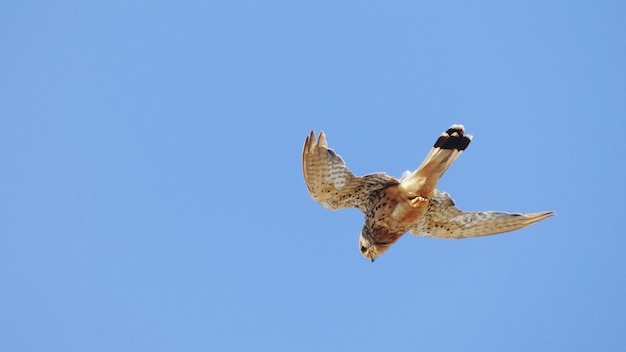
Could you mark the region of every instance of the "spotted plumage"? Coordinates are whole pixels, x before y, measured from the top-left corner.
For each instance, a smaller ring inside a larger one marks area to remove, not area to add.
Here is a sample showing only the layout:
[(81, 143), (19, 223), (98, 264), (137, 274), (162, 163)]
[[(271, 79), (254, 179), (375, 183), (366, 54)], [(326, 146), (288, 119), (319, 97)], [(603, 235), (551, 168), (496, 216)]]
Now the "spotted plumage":
[(360, 237), (360, 249), (363, 255), (372, 261), (383, 253), (405, 233), (409, 232), (415, 235), (443, 238), (464, 238), (490, 235), (519, 229), (552, 216), (554, 212), (546, 212), (526, 214), (515, 214), (503, 212), (464, 212), (457, 208), (450, 196), (435, 189), (439, 179), (471, 141), (472, 135), (465, 135), (463, 125), (453, 125), (439, 137), (421, 165), (412, 173), (407, 171), (400, 180), (382, 173), (375, 173), (360, 177), (352, 174), (341, 157), (328, 147), (324, 132), (320, 132), (318, 140), (313, 130), (306, 139), (303, 149), (302, 167), (307, 188), (312, 198), (325, 207), (332, 210), (350, 207), (359, 208), (365, 215), (365, 220)]

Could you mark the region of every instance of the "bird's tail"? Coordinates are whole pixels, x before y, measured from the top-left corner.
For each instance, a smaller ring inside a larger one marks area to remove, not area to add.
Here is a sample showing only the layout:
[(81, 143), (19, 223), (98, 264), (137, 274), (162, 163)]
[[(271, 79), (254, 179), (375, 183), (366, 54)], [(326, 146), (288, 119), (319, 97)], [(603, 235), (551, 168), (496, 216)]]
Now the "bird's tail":
[(463, 125), (453, 125), (439, 137), (421, 165), (412, 173), (402, 178), (399, 188), (408, 198), (420, 197), (429, 198), (436, 187), (438, 180), (467, 147), (471, 141), (472, 135), (464, 135), (465, 131)]

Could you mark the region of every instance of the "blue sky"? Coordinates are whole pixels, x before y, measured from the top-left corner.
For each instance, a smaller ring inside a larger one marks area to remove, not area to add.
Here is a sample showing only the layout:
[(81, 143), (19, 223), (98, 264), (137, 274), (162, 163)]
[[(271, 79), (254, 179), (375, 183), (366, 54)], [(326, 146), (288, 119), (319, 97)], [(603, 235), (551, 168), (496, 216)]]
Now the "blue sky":
[[(577, 1), (303, 2), (273, 1), (175, 2), (117, 1), (99, 2), (6, 2), (0, 5), (0, 214), (0, 349), (4, 351), (186, 351), (229, 350), (313, 351), (328, 350), (462, 351), (621, 350), (626, 343), (626, 238), (623, 227), (626, 167), (623, 127), (626, 104), (626, 6), (620, 1)], [(363, 217), (356, 209), (328, 212), (308, 196), (301, 173), (301, 147), (309, 130), (324, 130), (330, 143), (356, 175), (384, 171), (394, 176), (418, 166), (439, 134), (453, 123), (462, 123), (475, 140), (439, 183), (463, 210), (556, 211), (557, 216), (517, 232), (491, 237), (451, 241), (405, 236), (372, 265), (358, 251), (358, 235)]]

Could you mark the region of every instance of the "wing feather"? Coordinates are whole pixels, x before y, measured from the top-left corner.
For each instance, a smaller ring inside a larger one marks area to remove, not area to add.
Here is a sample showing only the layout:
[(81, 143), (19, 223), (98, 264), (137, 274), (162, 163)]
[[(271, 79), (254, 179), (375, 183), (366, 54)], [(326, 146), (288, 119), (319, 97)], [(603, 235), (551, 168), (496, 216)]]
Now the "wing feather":
[(365, 212), (371, 203), (373, 194), (390, 184), (397, 183), (397, 180), (383, 173), (377, 173), (360, 177), (356, 176), (347, 168), (343, 159), (328, 146), (324, 132), (320, 132), (317, 142), (314, 130), (306, 139), (303, 148), (302, 163), (304, 178), (309, 192), (313, 199), (325, 207), (332, 210), (351, 207), (357, 208)]
[(491, 235), (516, 230), (525, 227), (554, 215), (554, 212), (545, 212), (525, 214), (487, 211), (488, 212), (464, 212), (456, 207), (452, 199), (449, 194), (440, 192), (436, 190), (430, 200), (429, 207), (425, 215), (419, 219), (410, 231), (414, 235), (426, 236), (440, 238), (451, 238), (456, 239)]

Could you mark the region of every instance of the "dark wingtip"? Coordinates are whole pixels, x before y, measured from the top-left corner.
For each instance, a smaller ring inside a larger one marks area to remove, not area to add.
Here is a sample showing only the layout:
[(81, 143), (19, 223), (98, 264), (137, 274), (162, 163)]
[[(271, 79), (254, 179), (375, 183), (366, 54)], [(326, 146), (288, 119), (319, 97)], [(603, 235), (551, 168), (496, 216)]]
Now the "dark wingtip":
[(464, 136), (464, 127), (461, 125), (453, 125), (445, 132), (440, 136), (434, 145), (435, 148), (448, 149), (455, 149), (461, 151), (465, 150), (471, 141), (471, 136)]

